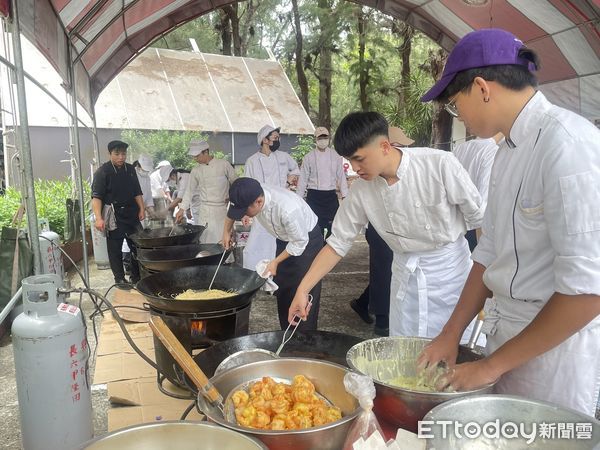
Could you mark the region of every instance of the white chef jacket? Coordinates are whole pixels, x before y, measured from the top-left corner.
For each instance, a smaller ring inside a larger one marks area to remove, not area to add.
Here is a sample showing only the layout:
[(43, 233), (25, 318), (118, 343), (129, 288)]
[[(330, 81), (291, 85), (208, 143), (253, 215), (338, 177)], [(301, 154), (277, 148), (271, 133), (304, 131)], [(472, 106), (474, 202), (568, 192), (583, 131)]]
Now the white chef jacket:
[(451, 153), (429, 148), (402, 148), (402, 159), (397, 171), (398, 181), (391, 186), (381, 177), (368, 181), (359, 178), (352, 184), (347, 197), (340, 205), (332, 226), (332, 234), (326, 242), (342, 257), (348, 252), (355, 238), (368, 221), (395, 253), (420, 252), (436, 249), (455, 241), (468, 230), (480, 227), (483, 215), (480, 196), (466, 171)]
[(322, 151), (315, 149), (308, 153), (303, 159), (296, 193), (302, 197), (305, 197), (307, 188), (315, 190), (328, 191), (336, 190), (339, 184), (340, 193), (342, 197), (346, 197), (348, 192), (348, 187), (346, 177), (344, 171), (342, 157), (329, 147)]
[(168, 165), (169, 166), (163, 166), (153, 171), (150, 175), (151, 182), (152, 196), (156, 198), (160, 198), (164, 197), (164, 193), (168, 193), (168, 186), (166, 183), (172, 170), (173, 170), (172, 166)]
[[(584, 118), (550, 103), (541, 92), (537, 92), (522, 110), (512, 126), (509, 136), (498, 150), (492, 171), (488, 203), (479, 244), (474, 251), (473, 259), (486, 267), (482, 280), (494, 294), (494, 303), (487, 313), (484, 329), (488, 335), (486, 353), (492, 353), (523, 330), (536, 316), (555, 292), (568, 295), (587, 294), (600, 295), (600, 131)], [(550, 401), (591, 415), (595, 413), (600, 385), (600, 317), (596, 317), (585, 327), (557, 346), (503, 375), (495, 387), (496, 392)]]
[(272, 235), (281, 240), (288, 243), (286, 247), (287, 252), (293, 256), (298, 256), (302, 254), (309, 241), (309, 233), (316, 226), (318, 219), (307, 203), (292, 192), (287, 189), (261, 184), (264, 192), (265, 200), (263, 208), (256, 218), (261, 225)]
[(190, 173), (181, 172), (183, 173), (177, 173), (177, 198), (179, 198), (183, 199), (188, 185), (190, 177)]
[(150, 174), (149, 172), (136, 168), (136, 172), (137, 176), (143, 196), (143, 199), (145, 207), (153, 207), (154, 203), (152, 194)]
[(198, 164), (191, 170), (189, 182), (180, 207), (186, 211), (191, 206), (199, 206), (192, 203), (194, 195), (198, 195), (198, 204), (215, 205), (226, 205), (228, 201), (228, 193), (230, 185), (237, 177), (233, 167), (228, 161), (221, 159), (214, 158), (207, 164)]
[(541, 92), (537, 92), (518, 116), (510, 132), (510, 140), (517, 146), (511, 149), (505, 142), (498, 151), (492, 171), (488, 207), (479, 244), (474, 251), (473, 259), (486, 267), (484, 282), (495, 294), (514, 299), (546, 301), (556, 291), (567, 295), (586, 294), (600, 295), (600, 131), (588, 121), (575, 114), (551, 104)]
[(484, 212), (487, 204), (488, 190), (491, 171), (498, 146), (494, 138), (484, 139), (477, 138), (458, 145), (451, 151), (467, 171), (478, 190), (482, 198), (482, 207)]
[(268, 156), (260, 151), (252, 155), (246, 160), (245, 167), (245, 176), (253, 178), (262, 183), (272, 186), (287, 187), (287, 175), (299, 175), (300, 173), (298, 166), (294, 159), (287, 153), (280, 150), (272, 152)]

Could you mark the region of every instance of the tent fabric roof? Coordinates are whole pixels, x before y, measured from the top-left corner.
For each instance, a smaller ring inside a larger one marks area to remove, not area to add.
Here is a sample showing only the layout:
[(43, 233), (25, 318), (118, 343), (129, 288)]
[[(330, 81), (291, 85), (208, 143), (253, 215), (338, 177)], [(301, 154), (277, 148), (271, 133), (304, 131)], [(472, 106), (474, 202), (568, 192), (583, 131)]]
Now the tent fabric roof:
[[(551, 85), (548, 91), (570, 108), (591, 118), (600, 118), (599, 105), (591, 100), (600, 98), (600, 0), (488, 0), (484, 6), (468, 6), (473, 0), (364, 0), (355, 2), (373, 7), (409, 23), (429, 36), (448, 51), (462, 35), (476, 29), (493, 26), (508, 29), (541, 55), (543, 67), (539, 74), (540, 83)], [(23, 29), (32, 33), (32, 40), (62, 74), (60, 58), (65, 54), (65, 39), (73, 43), (76, 50), (70, 60), (83, 63), (78, 72), (79, 77), (88, 76), (91, 102), (95, 102), (103, 88), (138, 54), (157, 37), (196, 17), (233, 2), (222, 0), (19, 0), (19, 8), (26, 23)]]

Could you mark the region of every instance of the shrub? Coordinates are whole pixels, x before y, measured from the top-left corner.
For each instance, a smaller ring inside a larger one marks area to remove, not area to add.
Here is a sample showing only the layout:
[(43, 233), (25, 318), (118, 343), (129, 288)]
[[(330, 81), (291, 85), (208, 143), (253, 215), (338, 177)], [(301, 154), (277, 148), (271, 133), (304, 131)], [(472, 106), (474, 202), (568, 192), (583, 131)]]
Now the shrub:
[[(37, 180), (34, 184), (38, 217), (47, 219), (51, 230), (63, 237), (64, 231), (66, 216), (66, 200), (69, 198), (76, 198), (76, 194), (74, 189), (72, 180), (68, 179), (63, 181), (47, 180)], [(21, 194), (19, 190), (12, 187), (7, 188), (4, 196), (0, 196), (0, 227), (5, 226), (10, 226), (13, 217), (21, 203)], [(84, 181), (84, 211), (88, 211), (91, 194), (90, 184)], [(24, 225), (26, 222), (26, 215), (24, 215)]]

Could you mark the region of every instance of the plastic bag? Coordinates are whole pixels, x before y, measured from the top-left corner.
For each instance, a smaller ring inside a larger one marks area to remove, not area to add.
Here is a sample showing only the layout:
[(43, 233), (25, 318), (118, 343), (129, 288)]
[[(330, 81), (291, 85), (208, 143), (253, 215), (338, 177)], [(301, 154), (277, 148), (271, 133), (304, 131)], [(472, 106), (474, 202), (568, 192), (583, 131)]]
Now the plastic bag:
[[(348, 372), (344, 378), (344, 383), (346, 391), (358, 399), (362, 411), (353, 424), (345, 441), (344, 450), (356, 450), (367, 449), (386, 448), (385, 442), (383, 436), (383, 432), (373, 411), (373, 403), (376, 393), (373, 381), (370, 377), (352, 372)], [(374, 446), (375, 441), (382, 442), (383, 446)]]

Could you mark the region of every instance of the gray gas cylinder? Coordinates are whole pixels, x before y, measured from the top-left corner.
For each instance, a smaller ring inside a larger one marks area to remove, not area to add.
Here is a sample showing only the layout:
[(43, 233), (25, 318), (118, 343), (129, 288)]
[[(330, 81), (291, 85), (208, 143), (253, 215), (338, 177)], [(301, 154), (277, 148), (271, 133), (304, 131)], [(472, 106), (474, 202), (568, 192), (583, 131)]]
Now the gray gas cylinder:
[(76, 448), (93, 436), (91, 394), (88, 370), (89, 348), (82, 319), (82, 313), (77, 306), (59, 303), (57, 290), (61, 283), (60, 276), (53, 274), (30, 276), (22, 281), (23, 311), (14, 321), (12, 327), (12, 335), (23, 449), (28, 450), (69, 449)]

